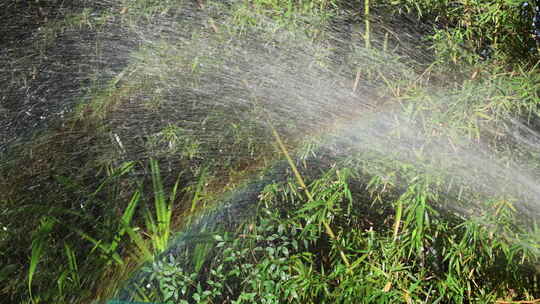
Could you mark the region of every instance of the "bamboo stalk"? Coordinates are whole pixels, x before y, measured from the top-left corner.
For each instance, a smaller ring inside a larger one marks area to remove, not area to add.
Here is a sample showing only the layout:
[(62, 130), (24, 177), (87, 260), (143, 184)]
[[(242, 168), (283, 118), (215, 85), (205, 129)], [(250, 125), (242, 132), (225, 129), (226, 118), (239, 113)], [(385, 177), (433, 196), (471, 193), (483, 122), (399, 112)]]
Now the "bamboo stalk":
[(527, 304), (540, 303), (540, 299), (534, 299), (536, 300), (531, 300), (515, 301), (511, 301), (497, 300), (496, 303), (499, 304)]
[(365, 46), (368, 50), (371, 46), (370, 43), (370, 23), (369, 19), (370, 15), (370, 0), (364, 0), (364, 5), (365, 25)]
[[(272, 132), (278, 144), (280, 149), (285, 156), (290, 166), (293, 171), (298, 183), (303, 189), (310, 202), (314, 201), (314, 197), (309, 190), (306, 185), (294, 162), (290, 156), (278, 133), (271, 123), (269, 121), (270, 127), (271, 125)], [(335, 234), (326, 220), (322, 220), (322, 223), (325, 228), (326, 233), (328, 234), (331, 239), (337, 242), (339, 240)], [(350, 263), (344, 252), (339, 248), (338, 250), (343, 261), (350, 271)]]
[(397, 241), (398, 237), (399, 229), (401, 224), (401, 220), (403, 211), (403, 203), (400, 199), (397, 204), (396, 211), (394, 227), (393, 236), (393, 241), (394, 243)]
[[(267, 116), (266, 120), (270, 127), (273, 135), (281, 151), (285, 156), (293, 172), (298, 183), (303, 190), (307, 197), (309, 202), (313, 202), (314, 198), (312, 194), (307, 187), (301, 175), (283, 142), (276, 129), (272, 123), (269, 115), (265, 112), (266, 116)], [(322, 223), (325, 228), (326, 232), (331, 239), (337, 243), (340, 256), (343, 261), (347, 267), (349, 272), (351, 272), (351, 266), (349, 261), (347, 257), (339, 245), (337, 237), (330, 226), (326, 220), (322, 220)], [(248, 82), (245, 79), (243, 82), (248, 89), (249, 87)], [(256, 104), (258, 102), (254, 96)]]
[(356, 91), (360, 80), (361, 74), (360, 70), (359, 69), (356, 74), (355, 80), (353, 86), (353, 93), (357, 92)]

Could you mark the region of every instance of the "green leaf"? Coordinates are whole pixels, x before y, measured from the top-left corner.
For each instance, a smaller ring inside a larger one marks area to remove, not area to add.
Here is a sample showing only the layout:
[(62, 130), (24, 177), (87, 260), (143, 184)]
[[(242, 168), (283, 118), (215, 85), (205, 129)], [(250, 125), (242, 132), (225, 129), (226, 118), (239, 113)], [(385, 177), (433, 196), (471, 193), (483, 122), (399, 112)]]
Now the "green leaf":
[(29, 268), (28, 273), (28, 287), (31, 299), (32, 297), (32, 284), (35, 273), (43, 252), (44, 246), (47, 243), (49, 234), (51, 232), (55, 222), (54, 218), (48, 217), (43, 217), (37, 231), (33, 237), (31, 248), (31, 255)]

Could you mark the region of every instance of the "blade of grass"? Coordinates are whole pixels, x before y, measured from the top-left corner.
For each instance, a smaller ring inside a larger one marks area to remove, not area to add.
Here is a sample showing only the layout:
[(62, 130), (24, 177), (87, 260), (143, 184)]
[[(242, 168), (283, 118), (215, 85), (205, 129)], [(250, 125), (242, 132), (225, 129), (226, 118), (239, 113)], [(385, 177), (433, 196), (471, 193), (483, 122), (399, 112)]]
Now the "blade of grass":
[(190, 211), (193, 212), (195, 211), (198, 202), (199, 202), (203, 188), (204, 184), (205, 184), (207, 168), (206, 170), (206, 166), (202, 171), (196, 186), (195, 192), (191, 203), (191, 207)]
[(75, 253), (71, 247), (67, 244), (66, 243), (64, 247), (65, 249), (65, 253), (68, 261), (69, 273), (71, 278), (75, 283), (78, 286), (82, 285), (81, 284), (76, 256), (75, 257)]
[(47, 242), (47, 238), (53, 227), (55, 222), (55, 220), (49, 217), (45, 217), (41, 219), (41, 222), (36, 234), (33, 238), (31, 248), (31, 255), (29, 268), (28, 273), (28, 288), (31, 300), (33, 299), (32, 292), (32, 284), (35, 273), (38, 265), (42, 256), (43, 251), (45, 243)]
[(145, 261), (152, 260), (153, 256), (154, 256), (151, 251), (147, 244), (145, 242), (141, 235), (131, 227), (127, 226), (125, 228), (126, 233), (130, 236), (131, 240), (135, 243), (136, 248), (139, 250), (138, 255), (136, 253), (135, 257), (140, 261)]
[(132, 197), (125, 211), (121, 218), (121, 227), (118, 232), (110, 246), (110, 251), (115, 251), (121, 239), (121, 238), (125, 233), (125, 226), (129, 226), (133, 217), (136, 207), (137, 206), (141, 196), (140, 191), (136, 191)]

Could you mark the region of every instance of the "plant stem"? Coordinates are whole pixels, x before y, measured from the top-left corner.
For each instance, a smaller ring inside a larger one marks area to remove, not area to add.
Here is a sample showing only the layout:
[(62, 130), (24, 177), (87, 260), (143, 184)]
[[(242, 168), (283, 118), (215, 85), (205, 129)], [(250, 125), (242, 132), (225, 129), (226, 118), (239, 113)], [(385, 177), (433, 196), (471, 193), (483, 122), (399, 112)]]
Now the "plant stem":
[[(308, 198), (309, 202), (313, 202), (314, 198), (313, 196), (307, 187), (305, 183), (294, 162), (290, 156), (278, 133), (271, 123), (269, 121), (270, 127), (271, 125), (272, 132), (282, 152), (285, 156), (290, 166), (293, 171), (298, 183), (303, 189), (305, 193)], [(326, 220), (322, 220), (322, 223), (325, 228), (326, 233), (335, 241), (339, 241), (337, 237)], [(343, 251), (339, 248), (340, 255), (343, 261), (349, 270), (350, 272), (350, 263), (347, 258)]]
[[(300, 186), (304, 191), (307, 197), (309, 202), (313, 202), (314, 198), (313, 196), (307, 187), (302, 177), (283, 142), (277, 131), (272, 123), (270, 118), (266, 112), (267, 116), (266, 120), (270, 127), (273, 135), (281, 151), (285, 156)], [(337, 237), (330, 226), (326, 220), (322, 220), (322, 223), (325, 228), (326, 233), (328, 234), (331, 239), (337, 242), (338, 241)], [(347, 257), (341, 248), (338, 248), (341, 257), (348, 269), (348, 271), (351, 271), (350, 263)], [(248, 89), (249, 87), (248, 82), (244, 79), (244, 83)], [(258, 102), (254, 95), (254, 100), (257, 104)]]
[(370, 0), (365, 0), (364, 3), (365, 24), (365, 45), (366, 49), (369, 49), (370, 47), (370, 23), (369, 19), (370, 15)]

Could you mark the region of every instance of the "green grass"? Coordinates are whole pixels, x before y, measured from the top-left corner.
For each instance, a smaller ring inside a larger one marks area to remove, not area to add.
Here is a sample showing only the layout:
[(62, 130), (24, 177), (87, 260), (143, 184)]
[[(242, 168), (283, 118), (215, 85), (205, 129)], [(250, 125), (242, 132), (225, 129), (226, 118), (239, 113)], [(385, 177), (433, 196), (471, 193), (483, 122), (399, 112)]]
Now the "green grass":
[[(528, 204), (527, 187), (512, 179), (516, 170), (537, 176), (538, 153), (513, 136), (510, 122), (517, 119), (533, 127), (538, 115), (537, 75), (534, 56), (515, 58), (524, 54), (523, 25), (511, 2), (461, 2), (450, 10), (445, 1), (398, 1), (401, 7), (441, 26), (431, 37), (437, 61), (421, 64), (392, 52), (392, 32), (377, 22), (377, 15), (397, 2), (354, 3), (355, 12), (343, 10), (341, 1), (243, 1), (231, 6), (202, 0), (202, 9), (183, 1), (128, 1), (96, 15), (85, 9), (45, 26), (37, 45), (45, 50), (62, 31), (104, 31), (113, 19), (128, 32), (143, 38), (122, 73), (103, 85), (98, 78), (72, 116), (52, 129), (35, 134), (31, 142), (11, 148), (0, 165), (0, 221), (5, 230), (0, 233), (0, 294), (15, 303), (95, 303), (113, 298), (136, 273), (148, 274), (130, 290), (142, 301), (192, 303), (358, 303), (359, 299), (367, 303), (487, 303), (539, 299), (539, 233), (536, 220), (523, 213), (522, 207)], [(348, 113), (349, 107), (329, 111), (328, 123), (297, 113), (280, 112), (279, 107), (307, 101), (284, 85), (273, 91), (277, 96), (264, 96), (264, 79), (281, 75), (284, 82), (318, 80), (313, 75), (337, 75), (333, 89), (361, 92), (364, 85), (385, 102), (377, 105), (399, 114), (384, 138), (343, 147), (340, 124), (368, 134), (381, 118), (376, 113)], [(170, 247), (172, 235), (219, 205), (226, 192), (245, 182), (257, 182), (259, 173), (285, 156), (292, 174), (286, 182), (270, 184), (251, 205), (258, 212), (239, 226), (206, 231), (175, 257), (159, 255)], [(352, 20), (366, 13), (365, 44), (353, 44), (343, 57), (339, 68), (334, 66), (331, 25), (342, 21), (342, 13)], [(291, 71), (310, 72), (306, 79), (256, 70), (276, 58), (260, 50), (260, 58), (241, 57), (241, 52), (259, 47), (295, 49), (300, 56), (284, 56)], [(489, 175), (459, 153), (473, 153), (479, 143), (489, 152), (493, 165), (507, 170), (509, 180), (499, 179), (496, 192), (474, 182)], [(417, 131), (423, 142), (402, 154), (387, 147), (413, 137), (407, 130)], [(479, 63), (474, 52), (488, 44), (495, 49), (494, 59)], [(182, 39), (152, 38), (153, 30), (176, 32)], [(180, 18), (187, 7), (198, 16), (192, 23)], [(176, 21), (164, 26), (158, 22), (166, 17)]]

